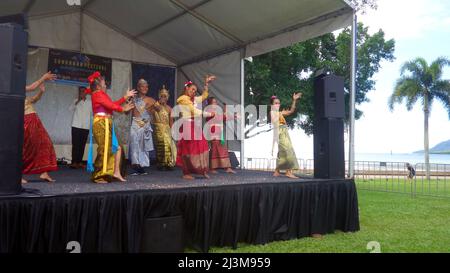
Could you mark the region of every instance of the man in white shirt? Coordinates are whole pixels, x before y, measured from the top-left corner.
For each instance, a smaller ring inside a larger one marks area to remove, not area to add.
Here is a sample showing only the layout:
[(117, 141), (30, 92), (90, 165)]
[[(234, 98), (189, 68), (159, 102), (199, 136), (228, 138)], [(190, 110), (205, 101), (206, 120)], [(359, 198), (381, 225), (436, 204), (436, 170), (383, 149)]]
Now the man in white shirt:
[(92, 105), (90, 97), (86, 95), (84, 87), (80, 87), (78, 97), (71, 106), (70, 109), (74, 112), (72, 126), (72, 161), (70, 167), (76, 169), (86, 168), (82, 162), (84, 154), (85, 147), (89, 133), (90, 125), (90, 121), (92, 114)]

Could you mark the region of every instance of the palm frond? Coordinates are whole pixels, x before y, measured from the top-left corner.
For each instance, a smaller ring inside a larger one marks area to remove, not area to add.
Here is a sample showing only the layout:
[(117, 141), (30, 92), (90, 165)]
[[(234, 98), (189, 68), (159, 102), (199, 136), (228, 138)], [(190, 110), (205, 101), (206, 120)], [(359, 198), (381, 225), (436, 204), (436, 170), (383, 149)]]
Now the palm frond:
[(437, 80), (433, 85), (431, 89), (431, 92), (447, 92), (450, 96), (450, 80)]
[(433, 81), (439, 80), (442, 76), (443, 68), (446, 66), (450, 66), (450, 61), (448, 58), (444, 57), (439, 57), (430, 65), (429, 70), (432, 77)]
[(436, 97), (444, 106), (448, 113), (450, 120), (450, 97), (448, 92), (442, 91), (437, 91), (439, 92), (434, 92), (434, 97)]
[(395, 86), (394, 91), (389, 99), (388, 104), (390, 110), (393, 111), (394, 109), (394, 105), (398, 103), (399, 104), (403, 103), (403, 99), (406, 99), (406, 108), (410, 111), (419, 98), (423, 96), (423, 89), (420, 84), (416, 79), (409, 76), (404, 76), (397, 80)]
[(419, 57), (411, 61), (408, 61), (403, 64), (400, 71), (401, 72), (401, 76), (404, 76), (407, 71), (411, 72), (415, 78), (420, 79), (422, 79), (428, 68), (427, 61), (423, 58)]
[(408, 111), (412, 109), (413, 106), (417, 101), (420, 97), (423, 97), (424, 91), (422, 87), (418, 81), (414, 78), (409, 76), (404, 76), (397, 80), (394, 91), (390, 98), (389, 97), (388, 105), (391, 111), (393, 110), (395, 104), (397, 103), (401, 104), (404, 98), (406, 100), (406, 106)]

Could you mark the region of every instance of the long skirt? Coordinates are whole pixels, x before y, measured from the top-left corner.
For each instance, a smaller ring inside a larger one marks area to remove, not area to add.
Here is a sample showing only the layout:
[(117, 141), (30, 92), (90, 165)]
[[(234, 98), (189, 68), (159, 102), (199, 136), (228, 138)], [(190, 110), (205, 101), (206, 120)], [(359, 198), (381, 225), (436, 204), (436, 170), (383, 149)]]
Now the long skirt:
[(154, 123), (154, 131), (156, 151), (157, 167), (174, 167), (175, 165), (177, 150), (171, 135), (171, 129), (168, 124), (158, 123)]
[(150, 123), (148, 123), (143, 127), (139, 127), (139, 125), (133, 120), (130, 133), (130, 154), (131, 164), (135, 165), (139, 165), (142, 167), (150, 167), (150, 156), (149, 152), (154, 150), (153, 142), (152, 131)]
[(112, 151), (112, 119), (103, 117), (95, 117), (93, 124), (93, 134), (95, 141), (98, 145), (97, 150), (97, 155), (94, 164), (94, 171), (92, 175), (92, 179), (94, 182), (105, 181), (110, 182), (114, 173), (114, 166), (115, 160), (114, 155)]
[(24, 130), (23, 161), (23, 168), (22, 170), (23, 174), (41, 174), (45, 172), (56, 171), (57, 169), (56, 154), (51, 140), (41, 121), (36, 113), (26, 114), (24, 118)]
[(182, 136), (177, 145), (177, 159), (176, 164), (182, 168), (184, 176), (192, 173), (197, 174), (204, 174), (208, 171), (209, 167), (209, 150), (208, 143), (203, 134), (203, 132), (199, 133), (200, 139), (196, 140), (194, 137), (194, 132), (195, 124), (193, 120), (183, 124), (179, 133), (183, 134), (184, 126), (189, 126), (191, 130), (190, 135), (186, 138)]
[(222, 145), (221, 141), (219, 140), (211, 140), (210, 145), (211, 143), (210, 158), (210, 168), (213, 169), (223, 168), (224, 169), (231, 168), (231, 165), (228, 153), (228, 149), (226, 145)]
[(277, 170), (292, 170), (299, 169), (298, 163), (288, 132), (287, 126), (280, 126), (279, 131), (279, 135), (277, 163)]

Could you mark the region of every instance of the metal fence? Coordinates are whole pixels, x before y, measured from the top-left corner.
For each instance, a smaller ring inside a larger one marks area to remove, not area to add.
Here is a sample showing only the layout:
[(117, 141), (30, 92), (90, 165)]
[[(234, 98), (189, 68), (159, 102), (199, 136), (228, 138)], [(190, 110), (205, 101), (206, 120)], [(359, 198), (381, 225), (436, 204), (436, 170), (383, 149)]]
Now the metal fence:
[[(430, 164), (430, 175), (429, 180), (426, 176), (426, 168), (424, 163), (415, 164), (413, 167), (415, 171), (415, 175), (410, 178), (410, 171), (407, 169), (406, 162), (388, 162), (366, 161), (355, 161), (355, 182), (358, 188), (363, 190), (389, 192), (405, 194), (413, 196), (424, 196), (443, 197), (450, 198), (450, 164)], [(276, 167), (276, 159), (258, 158), (246, 158), (243, 165), (244, 169), (266, 171), (274, 171)], [(298, 159), (299, 167), (299, 174), (306, 175), (312, 175), (314, 171), (314, 160), (310, 159)]]
[(445, 197), (450, 198), (450, 164), (430, 164), (430, 178), (426, 177), (426, 168), (424, 163), (415, 164), (413, 167), (415, 171), (415, 175), (411, 175), (407, 167), (405, 162), (355, 162), (355, 181), (359, 189), (407, 194), (414, 196), (418, 195), (422, 196)]

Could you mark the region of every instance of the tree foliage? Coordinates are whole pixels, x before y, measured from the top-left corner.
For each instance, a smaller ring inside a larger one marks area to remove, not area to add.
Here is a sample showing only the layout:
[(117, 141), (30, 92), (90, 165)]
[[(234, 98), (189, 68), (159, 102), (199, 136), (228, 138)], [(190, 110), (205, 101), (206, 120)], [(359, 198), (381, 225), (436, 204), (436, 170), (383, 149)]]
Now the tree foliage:
[(350, 0), (349, 2), (354, 5), (356, 10), (362, 13), (364, 13), (369, 9), (377, 9), (378, 5), (377, 4), (377, 0)]
[[(246, 72), (246, 88), (245, 101), (246, 105), (252, 104), (259, 105), (268, 105), (272, 95), (277, 95), (281, 100), (282, 108), (288, 108), (292, 100), (292, 92), (301, 91), (303, 95), (296, 112), (305, 118), (299, 119), (297, 114), (287, 118), (288, 125), (292, 128), (298, 126), (305, 130), (307, 134), (312, 134), (314, 116), (313, 101), (313, 72), (321, 68), (325, 68), (335, 74), (345, 77), (346, 102), (348, 107), (349, 102), (348, 92), (350, 87), (351, 28), (346, 28), (336, 36), (331, 33), (253, 58), (252, 62), (247, 61), (245, 66)], [(356, 82), (357, 86), (356, 101), (357, 105), (368, 101), (367, 93), (374, 89), (375, 83), (373, 76), (379, 71), (382, 60), (393, 61), (395, 44), (394, 40), (386, 40), (382, 29), (372, 35), (368, 33), (368, 28), (359, 22), (358, 27), (357, 56), (357, 75)], [(362, 112), (356, 108), (356, 118), (361, 118)], [(346, 108), (346, 121), (349, 116), (349, 107)]]
[(400, 104), (405, 101), (408, 112), (413, 108), (417, 101), (421, 101), (423, 107), (424, 117), (424, 151), (426, 171), (426, 176), (429, 181), (430, 177), (429, 150), (429, 118), (431, 107), (436, 99), (442, 102), (448, 113), (450, 119), (450, 80), (446, 80), (442, 79), (444, 66), (450, 66), (450, 60), (444, 57), (439, 57), (429, 65), (425, 59), (420, 57), (404, 63), (401, 69), (401, 74), (395, 85), (394, 91), (389, 100), (389, 106), (392, 111), (395, 104)]
[(448, 112), (450, 119), (450, 80), (442, 80), (443, 70), (445, 66), (450, 66), (450, 59), (443, 57), (439, 57), (429, 65), (424, 58), (419, 57), (411, 61), (404, 63), (401, 69), (401, 74), (395, 85), (394, 91), (389, 100), (389, 108), (393, 111), (395, 104), (400, 104), (404, 101), (409, 112), (413, 107), (417, 101), (421, 101), (424, 111), (430, 111), (434, 101), (437, 99), (442, 103)]

